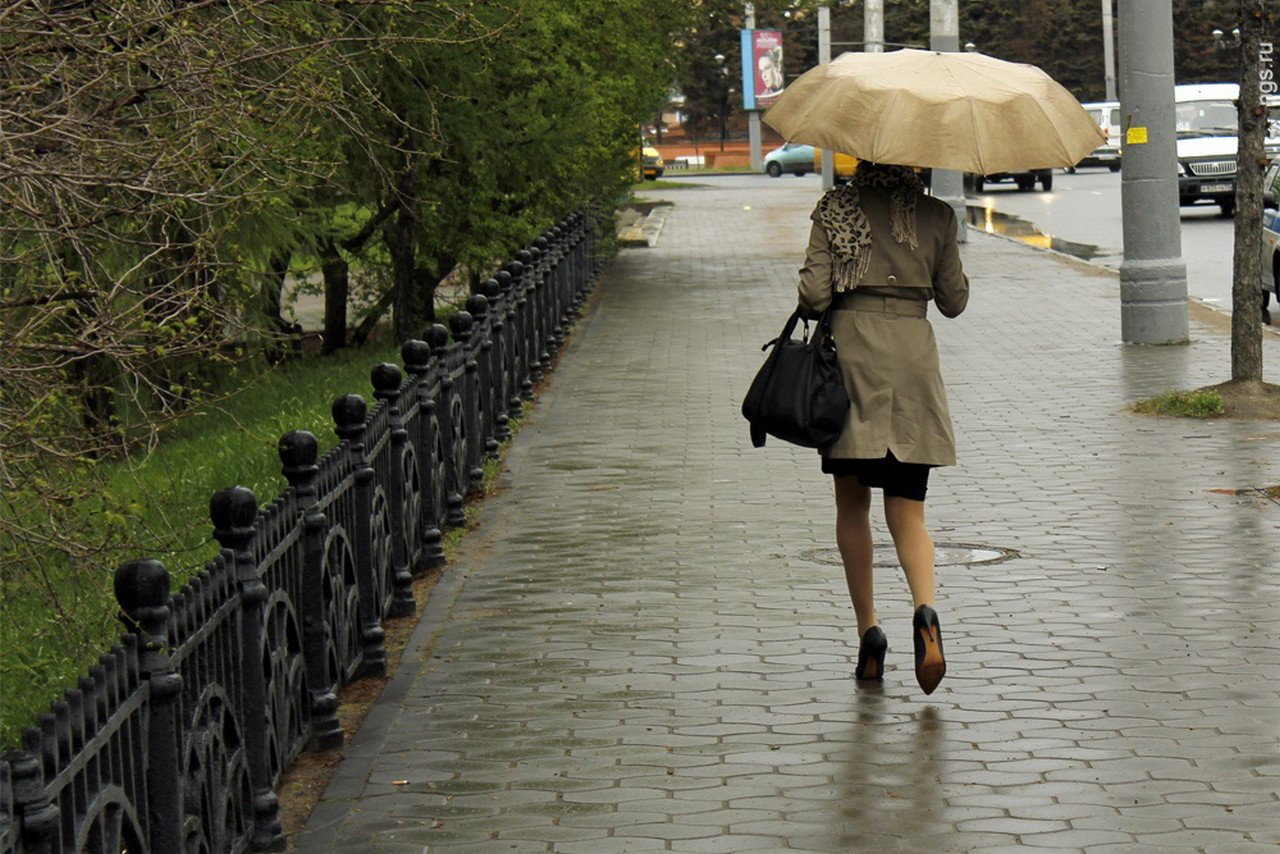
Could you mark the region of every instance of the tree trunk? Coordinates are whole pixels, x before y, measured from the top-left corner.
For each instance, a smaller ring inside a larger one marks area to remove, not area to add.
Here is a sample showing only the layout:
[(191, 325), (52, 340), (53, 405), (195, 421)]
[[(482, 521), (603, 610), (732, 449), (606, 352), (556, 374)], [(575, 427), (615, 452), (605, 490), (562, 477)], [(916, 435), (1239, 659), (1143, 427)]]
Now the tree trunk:
[(347, 307), (349, 296), (349, 266), (331, 239), (326, 239), (320, 244), (321, 266), (324, 283), (324, 326), (322, 346), (322, 354), (330, 354), (347, 346)]
[(395, 222), (386, 235), (392, 262), (395, 297), (394, 304), (394, 332), (397, 342), (420, 337), (428, 314), (423, 308), (423, 298), (417, 285), (416, 266), (416, 249), (418, 218), (417, 163), (411, 159), (397, 189), (399, 207)]
[(81, 423), (88, 439), (86, 456), (92, 459), (100, 458), (106, 449), (116, 449), (123, 446), (124, 436), (118, 431), (119, 421), (115, 398), (116, 370), (107, 354), (99, 353), (73, 363), (70, 372), (73, 381), (80, 386), (80, 407)]
[(397, 341), (404, 341), (421, 336), (415, 335), (417, 308), (416, 289), (417, 279), (415, 275), (416, 261), (416, 247), (414, 241), (415, 219), (407, 210), (401, 210), (390, 235), (389, 251), (392, 259), (394, 299), (394, 334)]
[(1237, 158), (1232, 307), (1231, 378), (1235, 381), (1262, 381), (1261, 288), (1259, 263), (1261, 244), (1262, 179), (1265, 171), (1264, 139), (1266, 124), (1266, 110), (1262, 103), (1260, 87), (1260, 53), (1263, 37), (1267, 0), (1240, 0), (1241, 49), (1239, 115), (1239, 145)]
[(439, 282), (439, 277), (432, 274), (430, 270), (421, 264), (415, 268), (415, 288), (420, 296), (423, 306), (423, 320), (421, 332), (425, 332), (425, 328), (437, 320), (434, 306), (434, 297), (436, 288)]
[(289, 265), (289, 257), (285, 255), (273, 255), (268, 262), (268, 270), (264, 276), (260, 291), (264, 318), (273, 330), (281, 334), (292, 330), (292, 326), (282, 317), (282, 307), (283, 293)]
[(378, 322), (391, 307), (395, 301), (397, 289), (393, 286), (386, 290), (369, 312), (356, 327), (352, 336), (352, 342), (357, 346), (361, 346), (367, 342)]
[[(290, 261), (289, 255), (281, 254), (270, 258), (260, 291), (264, 320), (273, 334), (267, 338), (265, 357), (270, 364), (277, 364), (289, 356), (291, 352), (300, 353), (301, 345), (301, 324), (291, 324), (282, 315), (283, 294)], [(292, 337), (293, 347), (288, 346)]]

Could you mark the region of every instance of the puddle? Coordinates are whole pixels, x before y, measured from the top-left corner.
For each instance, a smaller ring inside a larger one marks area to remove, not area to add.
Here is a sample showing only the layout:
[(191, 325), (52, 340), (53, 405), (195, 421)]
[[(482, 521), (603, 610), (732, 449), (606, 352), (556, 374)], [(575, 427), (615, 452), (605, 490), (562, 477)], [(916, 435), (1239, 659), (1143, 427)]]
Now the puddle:
[(966, 218), (968, 223), (990, 233), (1011, 237), (1039, 249), (1052, 249), (1085, 260), (1091, 260), (1103, 254), (1096, 245), (1080, 243), (1042, 233), (1031, 223), (1016, 216), (997, 211), (991, 208), (969, 205), (966, 209)]
[[(957, 543), (935, 543), (935, 566), (962, 565), (974, 566), (999, 563), (1021, 556), (1015, 550), (989, 545)], [(819, 548), (803, 551), (799, 557), (810, 562), (842, 566), (843, 562), (837, 548)], [(898, 559), (892, 544), (876, 544), (873, 548), (873, 565), (877, 567), (898, 567)]]

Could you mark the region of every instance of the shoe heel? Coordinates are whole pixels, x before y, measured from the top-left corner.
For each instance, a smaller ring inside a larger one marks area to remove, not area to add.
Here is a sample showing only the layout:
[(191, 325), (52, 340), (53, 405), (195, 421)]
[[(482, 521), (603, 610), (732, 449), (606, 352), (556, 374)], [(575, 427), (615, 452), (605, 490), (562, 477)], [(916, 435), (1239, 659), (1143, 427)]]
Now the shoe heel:
[(932, 694), (944, 676), (946, 669), (940, 626), (936, 612), (927, 605), (922, 605), (916, 611), (913, 620), (915, 667), (917, 681), (926, 695)]
[(865, 632), (860, 641), (857, 665), (855, 671), (855, 678), (859, 680), (879, 680), (883, 678), (885, 657), (887, 649), (887, 639), (883, 631), (878, 626), (874, 626)]

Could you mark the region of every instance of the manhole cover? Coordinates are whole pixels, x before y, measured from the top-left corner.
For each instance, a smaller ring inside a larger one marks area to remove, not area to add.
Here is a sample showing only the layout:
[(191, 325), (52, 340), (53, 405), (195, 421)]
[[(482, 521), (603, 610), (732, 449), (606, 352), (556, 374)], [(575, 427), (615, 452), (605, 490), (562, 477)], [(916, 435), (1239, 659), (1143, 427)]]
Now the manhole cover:
[[(935, 566), (964, 565), (988, 565), (1002, 562), (1020, 556), (1015, 550), (987, 545), (955, 543), (935, 543)], [(817, 563), (844, 566), (838, 548), (818, 548), (802, 552), (800, 556), (806, 560)], [(891, 542), (873, 546), (873, 565), (879, 567), (898, 567), (898, 558)]]

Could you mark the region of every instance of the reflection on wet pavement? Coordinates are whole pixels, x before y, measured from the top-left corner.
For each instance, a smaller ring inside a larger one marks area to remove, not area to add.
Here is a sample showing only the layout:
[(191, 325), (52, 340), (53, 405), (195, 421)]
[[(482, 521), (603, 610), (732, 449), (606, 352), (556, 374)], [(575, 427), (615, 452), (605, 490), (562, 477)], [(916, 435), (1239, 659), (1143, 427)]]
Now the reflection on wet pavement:
[[(834, 538), (831, 489), (814, 452), (773, 443), (755, 450), (737, 411), (769, 338), (792, 309), (817, 183), (741, 176), (681, 195), (657, 246), (619, 255), (505, 458), (497, 497), (485, 504), (432, 597), (415, 641), (358, 734), (295, 848), (309, 854), (531, 851), (565, 853), (782, 851), (1240, 851), (1280, 842), (1280, 679), (1274, 603), (1280, 600), (1280, 508), (1264, 491), (1280, 481), (1280, 437), (1274, 424), (1141, 418), (1126, 409), (1132, 400), (1218, 381), (1229, 364), (1229, 336), (1193, 319), (1193, 341), (1178, 347), (1122, 346), (1114, 276), (977, 232), (961, 250), (973, 297), (961, 318), (933, 320), (959, 446), (959, 463), (931, 475), (928, 518), (937, 543), (938, 598), (949, 672), (938, 692), (924, 697), (914, 682), (910, 595), (878, 507), (873, 510), (878, 614), (890, 644), (882, 683), (856, 683), (857, 631)], [(1008, 235), (1013, 218), (990, 216), (991, 232)], [(1267, 364), (1280, 364), (1280, 341), (1266, 339)]]
[(969, 223), (989, 233), (1013, 238), (1039, 249), (1051, 249), (1086, 260), (1094, 259), (1103, 254), (1096, 245), (1075, 242), (1042, 233), (1031, 223), (1018, 217), (995, 210), (990, 207), (968, 205), (966, 218)]

